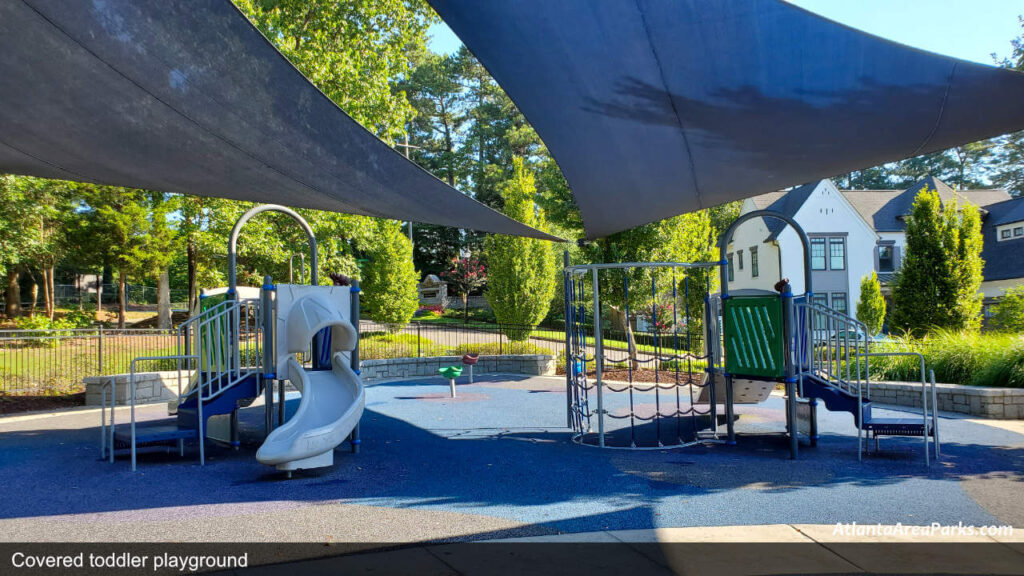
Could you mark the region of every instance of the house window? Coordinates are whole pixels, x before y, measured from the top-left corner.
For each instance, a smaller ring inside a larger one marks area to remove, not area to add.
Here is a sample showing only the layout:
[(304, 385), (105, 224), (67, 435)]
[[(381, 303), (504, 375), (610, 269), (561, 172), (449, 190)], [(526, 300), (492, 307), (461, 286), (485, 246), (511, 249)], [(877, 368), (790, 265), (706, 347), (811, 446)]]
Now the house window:
[(812, 270), (826, 270), (825, 257), (825, 238), (813, 238), (810, 240), (811, 262), (811, 266)]
[[(811, 316), (814, 320), (814, 329), (819, 330), (824, 328), (827, 320), (823, 314), (815, 313)], [(828, 294), (814, 294), (812, 301), (814, 304), (828, 308)]]
[(759, 270), (758, 251), (756, 247), (751, 247), (749, 251), (750, 251), (750, 256), (751, 274), (753, 278), (757, 278), (759, 275)]
[(845, 244), (843, 238), (829, 238), (829, 251), (830, 259), (829, 268), (833, 270), (844, 270), (846, 266), (845, 263)]
[(728, 268), (728, 281), (733, 282), (735, 277), (734, 272), (733, 257), (732, 253), (727, 256)]
[(847, 296), (845, 292), (833, 292), (831, 295), (831, 301), (832, 303), (831, 308), (837, 312), (844, 314), (847, 314)]
[(894, 269), (894, 258), (893, 256), (894, 250), (893, 246), (878, 246), (878, 270), (881, 272), (892, 272)]
[(1011, 230), (1009, 229), (1002, 229), (1000, 233), (1000, 238), (1003, 239), (1009, 239), (1011, 236)]
[(1019, 226), (1013, 228), (1013, 236), (1015, 237), (1019, 237), (1024, 236), (1024, 227)]
[(737, 254), (738, 268), (739, 270), (743, 270), (743, 251), (738, 249)]

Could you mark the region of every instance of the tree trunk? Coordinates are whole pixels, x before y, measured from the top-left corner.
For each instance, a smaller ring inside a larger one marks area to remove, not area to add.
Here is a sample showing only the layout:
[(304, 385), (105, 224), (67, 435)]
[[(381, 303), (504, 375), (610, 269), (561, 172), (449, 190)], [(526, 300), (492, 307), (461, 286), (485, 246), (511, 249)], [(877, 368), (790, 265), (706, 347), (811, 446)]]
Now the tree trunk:
[(103, 273), (101, 269), (101, 273), (97, 275), (96, 294), (96, 321), (102, 321), (102, 299), (103, 277)]
[(158, 328), (163, 329), (170, 329), (172, 325), (171, 305), (169, 291), (169, 275), (167, 270), (161, 270), (158, 275), (158, 285), (157, 289), (158, 303)]
[(32, 284), (30, 294), (30, 308), (29, 313), (32, 317), (35, 315), (38, 301), (39, 285), (35, 275), (30, 272), (30, 276), (32, 280)]
[(21, 315), (20, 288), (20, 271), (18, 267), (12, 267), (8, 274), (8, 281), (6, 293), (6, 304), (5, 313), (8, 318), (13, 319)]
[(55, 313), (55, 291), (54, 266), (49, 266), (46, 271), (47, 283), (48, 281), (47, 290), (47, 313), (50, 320), (53, 320)]
[(127, 302), (126, 295), (126, 275), (122, 270), (118, 276), (118, 290), (119, 294), (118, 303), (118, 329), (124, 329), (126, 324), (126, 306)]
[(610, 313), (613, 331), (617, 331), (625, 335), (627, 343), (629, 361), (633, 370), (638, 369), (637, 349), (634, 334), (624, 310), (614, 307), (610, 307)]
[(197, 288), (196, 284), (197, 270), (197, 252), (194, 239), (190, 237), (187, 244), (187, 264), (188, 304), (188, 311), (191, 314), (196, 304), (197, 296)]
[(54, 300), (52, 277), (52, 267), (43, 268), (43, 294), (45, 313), (52, 322), (54, 315)]

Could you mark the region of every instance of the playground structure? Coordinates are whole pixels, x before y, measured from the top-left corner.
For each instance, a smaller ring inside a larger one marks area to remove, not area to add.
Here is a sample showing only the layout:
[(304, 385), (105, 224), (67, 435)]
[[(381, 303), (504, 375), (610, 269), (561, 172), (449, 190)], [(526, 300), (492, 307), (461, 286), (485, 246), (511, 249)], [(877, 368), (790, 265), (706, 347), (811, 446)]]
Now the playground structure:
[[(116, 449), (130, 450), (132, 471), (136, 469), (138, 446), (175, 444), (183, 456), (185, 441), (197, 441), (200, 464), (205, 464), (205, 441), (209, 439), (239, 447), (238, 411), (263, 395), (266, 438), (255, 456), (260, 462), (288, 472), (333, 465), (333, 449), (348, 438), (355, 453), (359, 444), (359, 422), (365, 403), (358, 367), (359, 282), (346, 286), (318, 286), (316, 241), (312, 229), (300, 215), (280, 205), (259, 205), (240, 217), (229, 238), (228, 288), (204, 292), (193, 315), (178, 328), (176, 355), (136, 357), (130, 364), (130, 423), (115, 425), (112, 400), (107, 419), (106, 388), (114, 399), (114, 379), (105, 386), (101, 419), (101, 454), (113, 462)], [(283, 212), (297, 221), (307, 234), (311, 255), (311, 285), (274, 285), (267, 275), (261, 288), (237, 287), (237, 238), (245, 222), (264, 211)], [(135, 376), (139, 363), (173, 364), (178, 374), (178, 399), (169, 405), (169, 419), (137, 424), (135, 417)], [(285, 387), (288, 381), (302, 393), (298, 409), (286, 422)], [(296, 357), (308, 355), (313, 363), (310, 371)], [(277, 383), (276, 411), (273, 395)]]
[[(741, 215), (721, 236), (719, 262), (691, 263), (624, 263), (569, 266), (567, 257), (564, 272), (566, 326), (565, 359), (568, 423), (576, 443), (606, 448), (657, 449), (707, 443), (736, 443), (735, 404), (762, 403), (777, 384), (784, 384), (786, 400), (786, 430), (791, 458), (797, 459), (801, 434), (813, 447), (818, 441), (817, 410), (820, 401), (831, 411), (850, 412), (857, 428), (859, 460), (863, 455), (864, 440), (884, 436), (923, 437), (925, 462), (940, 456), (940, 448), (934, 373), (928, 372), (921, 354), (871, 351), (868, 331), (861, 321), (814, 302), (808, 237), (795, 221), (779, 213), (763, 210)], [(794, 295), (787, 280), (781, 281), (777, 291), (729, 290), (726, 253), (736, 228), (754, 218), (780, 218), (796, 232), (804, 248), (804, 294)], [(870, 395), (870, 359), (886, 356), (914, 356), (920, 361), (921, 417), (887, 418), (873, 417)], [(654, 322), (653, 340), (642, 351), (630, 338), (622, 358), (606, 354), (602, 321), (602, 286), (606, 298), (614, 292), (627, 322), (630, 322), (630, 281), (650, 291), (646, 302), (653, 320), (658, 317), (659, 297), (671, 311), (671, 322)], [(637, 381), (637, 367), (652, 365), (654, 383)], [(625, 380), (609, 380), (604, 376), (610, 366), (620, 368), (625, 364)], [(710, 274), (719, 269), (721, 293), (711, 294)], [(653, 391), (654, 407), (640, 410)], [(696, 295), (704, 306), (692, 306)], [(724, 435), (719, 432), (722, 419), (726, 429)], [(626, 398), (610, 404), (610, 398)]]

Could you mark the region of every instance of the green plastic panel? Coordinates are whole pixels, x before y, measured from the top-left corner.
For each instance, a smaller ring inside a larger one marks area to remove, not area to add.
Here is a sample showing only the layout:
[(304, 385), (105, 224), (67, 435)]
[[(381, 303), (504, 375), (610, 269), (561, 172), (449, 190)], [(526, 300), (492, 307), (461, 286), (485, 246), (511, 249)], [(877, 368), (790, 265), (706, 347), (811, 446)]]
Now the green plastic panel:
[(767, 378), (784, 378), (783, 318), (781, 297), (775, 296), (731, 296), (724, 300), (723, 312), (725, 361), (726, 371), (735, 376)]

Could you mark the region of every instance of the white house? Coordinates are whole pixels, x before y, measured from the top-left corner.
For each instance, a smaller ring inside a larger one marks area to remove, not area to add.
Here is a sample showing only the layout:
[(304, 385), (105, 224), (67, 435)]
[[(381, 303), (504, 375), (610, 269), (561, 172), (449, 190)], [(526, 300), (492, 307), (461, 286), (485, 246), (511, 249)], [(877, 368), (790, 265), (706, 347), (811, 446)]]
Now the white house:
[[(764, 209), (776, 211), (791, 217), (804, 228), (810, 240), (813, 290), (816, 301), (855, 316), (861, 278), (873, 270), (877, 271), (885, 292), (899, 266), (905, 247), (905, 220), (919, 191), (926, 186), (937, 190), (943, 203), (955, 198), (976, 204), (982, 209), (985, 265), (982, 289), (988, 303), (999, 297), (1007, 287), (1024, 282), (1024, 199), (1012, 199), (1004, 190), (977, 190), (955, 191), (939, 180), (928, 177), (903, 190), (838, 190), (830, 180), (823, 180), (786, 191), (761, 195), (745, 200), (741, 213)], [(738, 227), (728, 250), (730, 289), (751, 288), (770, 290), (781, 277), (789, 278), (795, 292), (803, 292), (803, 250), (795, 232), (779, 220), (754, 219)]]

